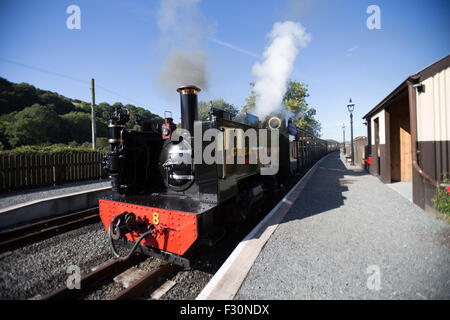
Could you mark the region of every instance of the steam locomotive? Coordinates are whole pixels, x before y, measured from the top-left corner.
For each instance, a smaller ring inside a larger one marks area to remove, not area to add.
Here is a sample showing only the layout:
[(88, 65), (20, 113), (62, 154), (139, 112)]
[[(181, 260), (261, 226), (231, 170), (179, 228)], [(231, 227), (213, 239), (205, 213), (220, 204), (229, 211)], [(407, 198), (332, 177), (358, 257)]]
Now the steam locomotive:
[[(187, 268), (191, 265), (187, 256), (194, 247), (201, 244), (214, 245), (222, 236), (225, 224), (238, 223), (257, 215), (262, 209), (266, 196), (278, 190), (293, 171), (306, 164), (307, 158), (314, 149), (316, 158), (328, 151), (326, 143), (305, 135), (305, 139), (296, 142), (293, 149), (287, 136), (277, 135), (277, 146), (270, 144), (262, 146), (258, 137), (256, 146), (239, 145), (228, 148), (236, 140), (226, 132), (253, 129), (261, 131), (273, 139), (274, 131), (284, 124), (277, 116), (272, 118), (265, 129), (259, 128), (258, 118), (249, 114), (239, 114), (233, 122), (228, 112), (211, 107), (207, 121), (198, 121), (198, 95), (200, 89), (191, 85), (177, 88), (180, 98), (182, 134), (178, 134), (172, 116), (165, 116), (164, 123), (161, 128), (141, 123), (135, 131), (124, 128), (130, 117), (126, 109), (117, 108), (108, 123), (111, 149), (103, 158), (103, 167), (108, 171), (112, 186), (112, 194), (99, 200), (100, 217), (108, 234), (113, 254), (120, 259), (127, 259), (137, 250), (147, 255), (152, 255)], [(248, 160), (261, 149), (269, 153), (276, 154), (279, 162), (279, 169), (274, 175), (262, 175), (261, 171), (266, 165)], [(195, 156), (205, 152), (213, 139), (222, 142), (222, 149), (211, 153), (218, 160), (211, 164), (193, 161)], [(217, 134), (209, 141), (193, 140), (208, 129), (215, 129)], [(117, 248), (120, 239), (130, 247), (127, 255), (120, 257)], [(227, 156), (236, 160), (230, 163), (224, 160)], [(239, 154), (243, 156), (243, 161), (236, 161)], [(202, 130), (196, 132), (195, 125)]]

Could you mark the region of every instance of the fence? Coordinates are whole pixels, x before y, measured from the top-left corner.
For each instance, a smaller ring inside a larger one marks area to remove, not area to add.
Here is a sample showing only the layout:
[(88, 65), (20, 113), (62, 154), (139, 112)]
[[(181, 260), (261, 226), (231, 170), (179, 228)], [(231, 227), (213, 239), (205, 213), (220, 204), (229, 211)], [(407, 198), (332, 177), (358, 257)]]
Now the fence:
[(107, 177), (104, 171), (103, 173), (101, 162), (103, 154), (93, 151), (91, 152), (61, 153), (50, 154), (44, 153), (22, 154), (16, 154), (12, 155), (8, 154), (0, 155), (0, 193), (9, 192), (25, 189), (55, 185), (86, 180), (93, 180)]

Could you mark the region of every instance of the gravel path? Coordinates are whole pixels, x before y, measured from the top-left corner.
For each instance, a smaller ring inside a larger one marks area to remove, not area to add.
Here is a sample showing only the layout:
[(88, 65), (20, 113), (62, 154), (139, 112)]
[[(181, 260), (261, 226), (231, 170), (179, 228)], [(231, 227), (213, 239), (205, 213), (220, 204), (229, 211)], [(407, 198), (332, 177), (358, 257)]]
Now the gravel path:
[(36, 189), (26, 190), (19, 192), (3, 194), (0, 195), (0, 209), (15, 205), (16, 205), (35, 200), (58, 196), (77, 192), (90, 190), (98, 188), (109, 187), (112, 185), (109, 179), (103, 179), (105, 180), (100, 180), (81, 182), (52, 187), (42, 188)]
[(424, 211), (364, 171), (346, 166), (335, 153), (323, 162), (259, 255), (235, 299), (450, 299), (450, 229), (447, 223)]

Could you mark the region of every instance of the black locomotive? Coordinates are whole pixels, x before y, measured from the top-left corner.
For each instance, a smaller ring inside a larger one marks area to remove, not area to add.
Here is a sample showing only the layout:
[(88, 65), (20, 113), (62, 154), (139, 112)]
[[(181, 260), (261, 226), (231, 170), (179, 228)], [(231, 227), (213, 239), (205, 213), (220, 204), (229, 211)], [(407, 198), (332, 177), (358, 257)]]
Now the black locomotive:
[[(179, 135), (171, 117), (167, 117), (162, 128), (141, 123), (138, 130), (125, 129), (125, 125), (129, 119), (128, 110), (117, 108), (109, 122), (109, 141), (112, 150), (104, 157), (104, 168), (108, 170), (111, 180), (113, 195), (99, 200), (100, 216), (109, 235), (113, 252), (119, 258), (126, 259), (137, 249), (148, 255), (154, 255), (185, 267), (189, 266), (189, 260), (184, 257), (195, 244), (202, 243), (213, 244), (220, 238), (225, 224), (236, 223), (257, 215), (262, 209), (264, 196), (278, 191), (294, 172), (329, 151), (326, 142), (305, 134), (303, 139), (290, 143), (288, 136), (276, 134), (277, 146), (271, 146), (272, 136), (283, 123), (279, 118), (272, 118), (269, 122), (269, 128), (261, 129), (257, 118), (246, 113), (236, 117), (238, 121), (232, 121), (228, 112), (211, 107), (207, 121), (198, 122), (197, 96), (200, 89), (194, 86), (184, 86), (177, 89), (180, 95), (181, 115), (181, 126), (185, 131)], [(251, 160), (262, 148), (265, 153), (278, 156), (279, 168), (274, 175), (262, 175), (261, 170), (268, 166)], [(227, 133), (232, 132), (249, 132), (249, 128), (260, 133), (264, 131), (270, 143), (262, 145), (258, 135), (256, 145), (236, 143), (237, 137)], [(134, 246), (126, 257), (120, 257), (115, 248), (116, 240), (123, 238)], [(211, 153), (216, 162), (194, 161), (211, 148), (211, 141), (220, 146)], [(215, 129), (215, 135), (209, 140), (203, 140), (203, 133), (209, 129)], [(227, 159), (234, 159), (231, 164)]]

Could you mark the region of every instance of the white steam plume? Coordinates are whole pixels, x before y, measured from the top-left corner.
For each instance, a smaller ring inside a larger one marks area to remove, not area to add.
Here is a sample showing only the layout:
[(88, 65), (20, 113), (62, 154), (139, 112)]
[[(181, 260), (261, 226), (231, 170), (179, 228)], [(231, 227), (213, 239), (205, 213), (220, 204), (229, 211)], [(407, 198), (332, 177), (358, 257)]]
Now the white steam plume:
[(310, 41), (311, 37), (300, 23), (289, 21), (275, 23), (268, 37), (273, 40), (265, 50), (263, 54), (264, 61), (255, 63), (252, 69), (252, 73), (256, 78), (254, 89), (256, 94), (255, 109), (255, 114), (261, 118), (279, 110), (280, 109), (283, 97), (286, 91), (289, 78), (292, 71), (295, 60), (300, 49), (306, 47)]

